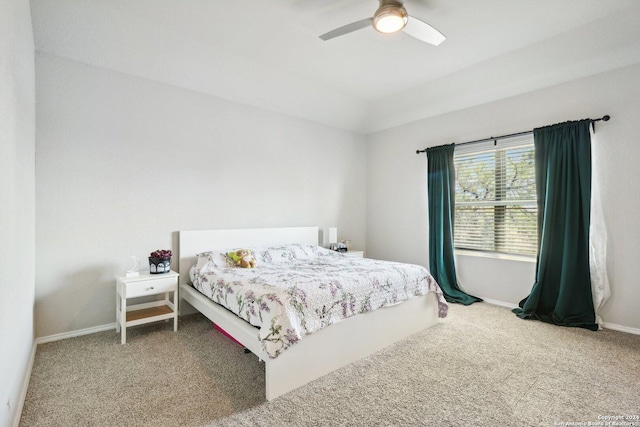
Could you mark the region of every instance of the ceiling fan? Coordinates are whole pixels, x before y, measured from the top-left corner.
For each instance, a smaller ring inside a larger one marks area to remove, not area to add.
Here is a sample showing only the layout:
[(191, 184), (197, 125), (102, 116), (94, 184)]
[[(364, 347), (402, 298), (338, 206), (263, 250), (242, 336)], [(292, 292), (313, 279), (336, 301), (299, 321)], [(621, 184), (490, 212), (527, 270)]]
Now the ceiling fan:
[(351, 23), (331, 31), (319, 36), (324, 41), (350, 33), (364, 28), (370, 25), (379, 32), (384, 33), (394, 33), (402, 30), (406, 33), (415, 38), (422, 41), (436, 46), (443, 42), (446, 38), (443, 34), (430, 25), (408, 14), (401, 1), (395, 0), (379, 0), (379, 6), (373, 17)]

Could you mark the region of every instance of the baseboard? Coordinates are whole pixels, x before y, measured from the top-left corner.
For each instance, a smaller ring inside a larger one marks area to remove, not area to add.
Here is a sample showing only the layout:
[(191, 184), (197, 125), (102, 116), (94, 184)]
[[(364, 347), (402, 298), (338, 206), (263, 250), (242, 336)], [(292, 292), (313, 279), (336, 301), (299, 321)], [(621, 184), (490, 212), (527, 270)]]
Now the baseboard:
[(492, 299), (485, 298), (483, 297), (478, 297), (484, 300), (483, 301), (489, 304), (503, 307), (511, 309), (517, 308), (519, 306), (516, 304), (510, 303)]
[[(640, 335), (640, 329), (604, 322), (602, 322), (601, 327), (607, 329), (628, 333), (636, 335)], [(505, 307), (510, 309), (517, 308), (518, 305), (497, 300), (489, 299), (481, 297), (486, 303), (493, 305)]]
[(21, 416), (26, 398), (27, 393), (31, 375), (34, 364), (37, 346), (35, 339), (32, 344), (32, 348), (29, 360), (25, 374), (21, 385), (21, 389), (19, 394), (17, 403), (12, 425), (14, 427), (18, 427), (20, 422)]
[(622, 332), (638, 335), (640, 335), (640, 329), (614, 324), (603, 322), (601, 326), (605, 329), (609, 329)]
[(115, 322), (113, 323), (99, 326), (78, 330), (57, 334), (36, 338), (36, 344), (41, 344), (60, 340), (80, 336), (87, 335), (99, 332), (115, 329), (116, 325)]

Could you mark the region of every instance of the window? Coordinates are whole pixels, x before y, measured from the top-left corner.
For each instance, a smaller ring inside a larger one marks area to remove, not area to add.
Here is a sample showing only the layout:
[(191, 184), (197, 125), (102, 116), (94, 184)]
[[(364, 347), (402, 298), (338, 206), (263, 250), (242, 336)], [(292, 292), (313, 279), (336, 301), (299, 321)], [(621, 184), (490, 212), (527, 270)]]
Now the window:
[(534, 164), (534, 149), (532, 135), (522, 138), (499, 141), (497, 148), (493, 142), (456, 148), (454, 159), (456, 174), (454, 245), (456, 249), (487, 251), (514, 254), (537, 255), (537, 209)]

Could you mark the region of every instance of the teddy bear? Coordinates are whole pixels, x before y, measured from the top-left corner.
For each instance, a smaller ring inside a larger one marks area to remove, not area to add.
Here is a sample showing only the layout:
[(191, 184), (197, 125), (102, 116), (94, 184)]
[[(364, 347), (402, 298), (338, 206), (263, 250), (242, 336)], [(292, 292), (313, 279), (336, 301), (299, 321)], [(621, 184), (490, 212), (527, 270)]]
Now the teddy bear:
[(233, 261), (235, 265), (239, 266), (243, 268), (254, 268), (256, 264), (256, 259), (252, 256), (251, 252), (245, 249), (239, 249), (234, 252), (230, 252), (229, 255)]

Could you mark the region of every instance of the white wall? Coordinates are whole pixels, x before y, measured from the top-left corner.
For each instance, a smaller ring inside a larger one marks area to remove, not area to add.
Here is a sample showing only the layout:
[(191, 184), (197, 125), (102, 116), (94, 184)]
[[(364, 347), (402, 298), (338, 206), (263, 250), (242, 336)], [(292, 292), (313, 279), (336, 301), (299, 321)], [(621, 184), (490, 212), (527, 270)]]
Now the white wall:
[[(594, 147), (595, 159), (594, 167), (601, 168), (604, 213), (609, 235), (608, 248), (608, 267), (612, 294), (602, 313), (605, 323), (640, 329), (640, 312), (636, 309), (640, 296), (640, 288), (637, 284), (637, 266), (639, 257), (640, 224), (636, 219), (640, 206), (640, 198), (635, 194), (640, 185), (637, 161), (640, 157), (640, 128), (637, 123), (640, 116), (640, 64), (515, 97), (429, 119), (369, 135), (367, 151), (367, 252), (369, 256), (428, 265), (428, 227), (426, 193), (426, 159), (424, 154), (416, 155), (414, 151), (427, 147), (522, 131), (554, 123), (610, 114), (613, 120), (596, 125), (598, 146)], [(465, 289), (475, 295), (513, 304), (528, 295), (534, 280), (535, 264), (475, 257), (458, 256), (458, 271)]]
[(34, 330), (33, 310), (35, 287), (34, 271), (35, 253), (34, 219), (35, 215), (34, 150), (35, 146), (35, 101), (34, 48), (29, 3), (18, 0), (0, 2), (0, 239), (3, 249), (0, 259), (0, 368), (0, 425), (5, 426), (13, 424), (19, 415), (21, 393), (26, 391), (24, 381), (30, 369), (30, 358), (34, 341)]
[(161, 248), (177, 249), (175, 232), (179, 230), (312, 225), (338, 227), (339, 238), (350, 238), (356, 247), (365, 247), (365, 195), (366, 169), (365, 136), (241, 105), (207, 95), (44, 54), (36, 54), (37, 94), (37, 123), (36, 198), (37, 204), (36, 335), (40, 337), (113, 323), (115, 316), (115, 275), (124, 272), (130, 254), (145, 260), (150, 251)]

